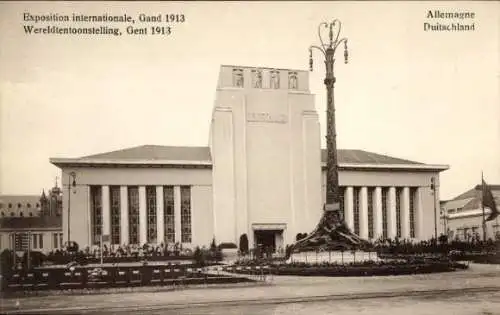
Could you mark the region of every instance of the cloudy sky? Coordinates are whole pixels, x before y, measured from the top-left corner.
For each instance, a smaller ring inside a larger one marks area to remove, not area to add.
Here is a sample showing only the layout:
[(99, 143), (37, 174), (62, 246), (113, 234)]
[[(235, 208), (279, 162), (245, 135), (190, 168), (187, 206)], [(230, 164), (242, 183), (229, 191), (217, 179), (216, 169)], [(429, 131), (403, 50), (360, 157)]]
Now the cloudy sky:
[[(54, 3), (2, 2), (0, 9), (0, 194), (39, 194), (43, 188), (51, 188), (60, 171), (48, 162), (50, 157), (76, 157), (146, 144), (169, 145), (207, 145), (209, 124), (220, 64), (308, 69), (308, 45), (318, 44), (317, 24), (337, 18), (343, 22), (342, 35), (349, 38), (350, 62), (346, 65), (338, 61), (336, 67), (336, 93), (338, 144), (340, 148), (361, 149), (426, 163), (451, 165), (449, 170), (441, 174), (441, 198), (450, 198), (479, 183), (482, 170), (488, 182), (500, 184), (500, 33), (500, 2), (417, 2), (344, 2), (198, 3), (166, 2), (136, 3), (60, 2)], [(23, 17), (26, 12), (33, 14), (70, 14), (74, 12), (85, 14), (128, 14), (136, 18), (141, 13), (152, 15), (175, 13), (184, 14), (186, 21), (173, 27), (171, 36), (115, 36), (25, 35)], [(324, 123), (325, 105), (322, 62), (316, 54), (316, 67), (311, 76), (311, 91), (316, 94), (316, 106)], [(475, 32), (424, 32), (424, 23), (475, 23)], [(429, 10), (476, 13), (474, 20), (434, 20), (426, 18)]]

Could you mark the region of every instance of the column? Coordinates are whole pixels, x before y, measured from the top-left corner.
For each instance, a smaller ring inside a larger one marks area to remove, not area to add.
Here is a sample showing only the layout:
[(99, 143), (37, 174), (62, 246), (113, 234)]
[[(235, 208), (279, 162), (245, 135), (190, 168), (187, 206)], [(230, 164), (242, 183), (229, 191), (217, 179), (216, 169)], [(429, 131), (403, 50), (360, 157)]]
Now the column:
[(388, 209), (387, 218), (387, 224), (388, 228), (387, 235), (388, 233), (388, 238), (393, 239), (395, 238), (397, 234), (396, 209), (396, 191), (395, 187), (390, 187), (389, 189), (388, 196), (388, 200), (387, 211)]
[(139, 186), (139, 242), (140, 246), (141, 246), (146, 243), (147, 243), (147, 221), (146, 200), (146, 187), (144, 186)]
[(368, 196), (367, 187), (361, 187), (359, 195), (360, 202), (359, 217), (360, 230), (360, 234), (359, 236), (364, 239), (368, 239)]
[(103, 241), (103, 243), (110, 243), (110, 225), (111, 221), (110, 210), (110, 193), (109, 186), (102, 186), (102, 195), (101, 193), (102, 201), (102, 232), (103, 238), (108, 238), (108, 240), (107, 241)]
[(374, 193), (373, 199), (374, 203), (373, 213), (374, 223), (374, 239), (377, 239), (383, 236), (383, 224), (382, 203), (382, 191), (381, 187), (376, 187), (373, 193)]
[(422, 198), (423, 188), (419, 187), (416, 192), (415, 201), (414, 199), (415, 205), (415, 238), (419, 240), (423, 240), (423, 207)]
[(129, 244), (129, 232), (128, 209), (128, 187), (126, 186), (121, 186), (120, 189), (120, 227), (121, 235), (120, 239), (122, 244)]
[(354, 229), (354, 215), (353, 210), (354, 212), (353, 187), (351, 186), (345, 188), (345, 213), (344, 215), (345, 217), (344, 219), (347, 225), (352, 232)]
[(409, 197), (410, 199), (409, 187), (404, 187), (402, 192), (401, 205), (401, 230), (402, 238), (410, 238), (410, 212), (409, 205), (410, 207), (410, 202)]
[[(181, 235), (181, 193), (180, 186), (174, 186), (174, 208), (175, 230), (175, 241), (180, 243), (182, 242)], [(218, 225), (219, 229), (220, 228), (224, 225)]]
[(157, 244), (165, 243), (164, 235), (164, 201), (163, 186), (156, 186), (156, 196), (157, 210), (156, 214), (157, 216)]

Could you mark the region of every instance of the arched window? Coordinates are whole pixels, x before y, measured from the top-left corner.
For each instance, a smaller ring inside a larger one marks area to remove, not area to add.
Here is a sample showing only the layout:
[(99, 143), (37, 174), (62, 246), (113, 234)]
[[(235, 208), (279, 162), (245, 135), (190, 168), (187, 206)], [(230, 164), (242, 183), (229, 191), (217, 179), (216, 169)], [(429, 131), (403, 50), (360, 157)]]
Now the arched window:
[(5, 214), (2, 210), (1, 215), (3, 218), (5, 215)]
[(31, 204), (29, 203), (27, 203), (27, 208), (31, 208)]
[(10, 202), (8, 205), (8, 208), (12, 208), (12, 204)]
[(24, 216), (24, 215), (22, 211), (20, 213), (21, 218), (22, 217)]
[(39, 203), (36, 203), (36, 208), (38, 208), (40, 206)]
[(29, 216), (32, 217), (33, 215), (33, 213), (31, 212), (29, 212)]
[(18, 208), (21, 208), (22, 204), (21, 206), (21, 203), (18, 203)]

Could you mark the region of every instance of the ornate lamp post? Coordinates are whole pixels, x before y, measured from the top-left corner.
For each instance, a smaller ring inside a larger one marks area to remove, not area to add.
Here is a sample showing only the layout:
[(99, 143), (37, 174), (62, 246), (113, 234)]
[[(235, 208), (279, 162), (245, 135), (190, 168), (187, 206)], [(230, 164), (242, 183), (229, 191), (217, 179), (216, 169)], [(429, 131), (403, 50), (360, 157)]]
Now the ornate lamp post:
[(70, 219), (71, 199), (71, 192), (76, 193), (76, 173), (74, 172), (70, 172), (68, 178), (68, 211), (67, 216), (68, 214), (67, 223), (67, 232), (68, 234), (67, 239), (68, 247), (70, 244), (70, 239), (71, 241), (70, 232)]
[[(330, 211), (336, 216), (338, 220), (343, 221), (343, 215), (341, 215), (340, 204), (338, 170), (338, 163), (336, 141), (335, 111), (334, 96), (334, 86), (336, 79), (334, 75), (334, 67), (335, 59), (334, 57), (338, 47), (343, 43), (344, 45), (344, 62), (348, 63), (347, 38), (343, 38), (339, 39), (341, 28), (341, 22), (336, 19), (330, 23), (322, 22), (318, 28), (318, 34), (321, 46), (312, 45), (309, 49), (310, 57), (309, 61), (310, 67), (310, 71), (313, 71), (313, 62), (312, 53), (313, 49), (319, 50), (325, 58), (326, 74), (324, 81), (327, 91), (327, 133), (326, 137), (327, 145), (327, 163), (326, 186), (326, 202), (324, 206), (324, 211)], [(328, 43), (324, 43), (321, 32), (323, 27), (329, 30)], [(338, 29), (334, 37), (334, 28)]]

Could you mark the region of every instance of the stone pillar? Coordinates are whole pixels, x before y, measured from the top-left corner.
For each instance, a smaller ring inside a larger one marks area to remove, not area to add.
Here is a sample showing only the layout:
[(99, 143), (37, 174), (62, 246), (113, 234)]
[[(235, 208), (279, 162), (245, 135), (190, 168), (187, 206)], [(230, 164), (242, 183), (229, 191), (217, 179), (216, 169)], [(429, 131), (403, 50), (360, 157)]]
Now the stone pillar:
[(139, 186), (139, 241), (139, 245), (141, 246), (146, 243), (147, 243), (147, 225), (146, 192), (146, 187), (144, 186)]
[(383, 224), (382, 203), (382, 191), (381, 187), (376, 187), (373, 193), (373, 199), (374, 203), (373, 208), (373, 217), (374, 223), (373, 221), (374, 229), (374, 239), (382, 238), (383, 234)]
[(346, 224), (352, 232), (354, 229), (354, 206), (353, 201), (354, 203), (353, 196), (353, 188), (354, 187), (350, 186), (345, 188), (345, 208), (344, 219)]
[(120, 189), (120, 219), (121, 243), (127, 245), (125, 244), (129, 244), (129, 232), (128, 209), (128, 187), (126, 186), (121, 186)]
[(157, 218), (157, 235), (156, 240), (157, 238), (157, 244), (165, 243), (164, 235), (164, 201), (163, 186), (156, 186), (156, 198), (157, 210), (156, 214)]
[(369, 234), (368, 231), (368, 196), (367, 187), (362, 187), (360, 190), (359, 195), (360, 205), (359, 214), (360, 234), (359, 236), (364, 239), (368, 239)]
[(180, 186), (174, 186), (174, 208), (175, 228), (175, 241), (181, 243), (181, 195), (181, 191)]
[(388, 200), (387, 211), (388, 209), (387, 218), (387, 225), (388, 229), (387, 234), (388, 234), (388, 238), (393, 239), (397, 236), (397, 232), (396, 211), (396, 188), (394, 187), (390, 187), (389, 189), (388, 196)]
[(410, 236), (410, 199), (409, 201), (410, 196), (409, 187), (404, 187), (402, 191), (401, 206), (401, 234), (403, 239), (405, 238), (409, 238)]
[(102, 201), (102, 235), (108, 237), (108, 241), (102, 243), (109, 244), (111, 240), (110, 239), (111, 218), (110, 207), (110, 191), (109, 186), (103, 186), (101, 187), (102, 191), (102, 195), (101, 193)]
[(415, 238), (419, 240), (423, 240), (423, 204), (422, 199), (423, 187), (418, 187), (415, 196), (414, 204), (415, 202)]

